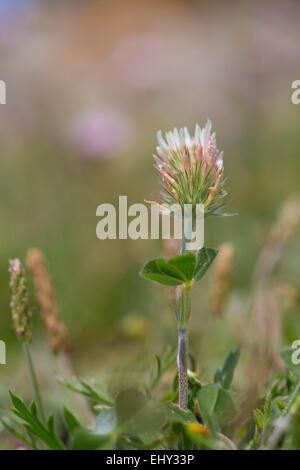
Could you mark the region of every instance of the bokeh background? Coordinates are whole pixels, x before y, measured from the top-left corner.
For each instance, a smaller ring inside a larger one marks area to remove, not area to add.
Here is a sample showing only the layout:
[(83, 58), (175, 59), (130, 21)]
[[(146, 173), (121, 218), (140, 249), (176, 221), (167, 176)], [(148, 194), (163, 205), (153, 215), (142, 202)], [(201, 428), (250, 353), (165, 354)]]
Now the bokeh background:
[[(300, 235), (298, 231), (300, 178), (300, 107), (291, 103), (291, 83), (299, 78), (299, 1), (268, 1), (130, 0), (68, 1), (0, 0), (0, 78), (7, 84), (7, 104), (0, 107), (0, 337), (7, 344), (7, 364), (0, 366), (0, 408), (8, 407), (7, 389), (31, 397), (31, 388), (20, 346), (14, 335), (9, 308), (8, 260), (17, 256), (24, 260), (29, 247), (39, 247), (46, 254), (61, 313), (73, 344), (71, 353), (75, 372), (86, 378), (96, 376), (105, 381), (127, 383), (143, 381), (156, 353), (160, 354), (166, 345), (176, 346), (176, 324), (168, 289), (150, 284), (139, 278), (138, 272), (148, 258), (166, 254), (171, 248), (156, 240), (97, 240), (96, 235), (96, 207), (103, 202), (117, 204), (119, 195), (127, 195), (129, 204), (159, 197), (159, 179), (153, 167), (152, 155), (156, 145), (156, 131), (187, 125), (192, 131), (197, 121), (202, 127), (209, 116), (217, 133), (218, 146), (224, 150), (224, 161), (230, 199), (228, 210), (238, 216), (207, 220), (205, 232), (206, 246), (218, 247), (224, 242), (232, 244), (234, 256), (229, 292), (217, 316), (212, 312), (214, 275), (210, 273), (195, 289), (190, 329), (191, 347), (203, 376), (208, 381), (232, 348), (242, 344), (242, 356), (235, 383), (239, 391), (258, 390), (281, 365), (278, 354), (281, 347), (300, 337)], [(55, 382), (59, 367), (45, 340), (43, 325), (32, 293), (34, 331), (32, 348), (40, 381), (50, 408), (72, 398)], [(278, 262), (270, 272), (265, 268), (273, 254)], [(0, 444), (4, 448), (10, 445), (5, 433)]]

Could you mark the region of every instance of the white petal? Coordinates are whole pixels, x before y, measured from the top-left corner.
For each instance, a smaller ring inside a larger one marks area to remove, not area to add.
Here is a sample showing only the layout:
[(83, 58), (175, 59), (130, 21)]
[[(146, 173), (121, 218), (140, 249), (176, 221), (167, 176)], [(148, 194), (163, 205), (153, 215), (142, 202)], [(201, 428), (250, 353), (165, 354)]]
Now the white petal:
[(198, 145), (200, 141), (201, 137), (201, 129), (199, 125), (200, 124), (196, 124), (195, 129), (194, 139), (194, 143)]
[(179, 130), (180, 146), (180, 148), (183, 148), (185, 143), (184, 132), (184, 131), (181, 127)]
[(175, 150), (176, 148), (176, 140), (173, 133), (170, 131), (166, 133), (166, 136), (167, 142), (169, 146), (172, 150)]
[(188, 127), (184, 127), (184, 131), (185, 145), (186, 143), (187, 147), (191, 147), (192, 141), (191, 142), (191, 137), (187, 128)]
[(211, 131), (211, 121), (208, 119), (204, 129), (202, 130), (201, 137), (201, 141), (204, 151), (208, 150), (207, 149), (208, 143), (210, 137)]
[(167, 145), (162, 135), (162, 131), (161, 130), (157, 132), (157, 140), (160, 147), (164, 150), (168, 149), (167, 148)]
[(165, 154), (165, 150), (164, 152), (161, 147), (156, 147), (156, 150), (159, 157), (164, 159)]
[(176, 145), (177, 148), (180, 148), (180, 142), (179, 133), (177, 128), (174, 128), (173, 133), (174, 138)]

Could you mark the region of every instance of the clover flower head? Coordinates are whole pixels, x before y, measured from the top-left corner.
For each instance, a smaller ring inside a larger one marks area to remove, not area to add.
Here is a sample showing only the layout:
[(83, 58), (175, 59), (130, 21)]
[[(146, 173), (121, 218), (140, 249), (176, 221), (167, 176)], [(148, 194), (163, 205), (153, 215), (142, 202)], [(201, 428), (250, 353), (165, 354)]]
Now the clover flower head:
[(158, 143), (156, 150), (158, 155), (153, 155), (155, 161), (155, 165), (162, 177), (163, 190), (162, 191), (162, 205), (155, 203), (162, 208), (175, 204), (179, 204), (183, 210), (185, 204), (200, 204), (204, 205), (205, 215), (220, 214), (220, 210), (224, 204), (224, 199), (227, 194), (223, 187), (224, 182), (223, 177), (223, 152), (218, 150), (216, 142), (216, 134), (211, 132), (211, 123), (209, 119), (203, 129), (196, 123), (194, 135), (192, 137), (186, 127), (167, 132), (164, 138), (160, 130), (157, 135)]

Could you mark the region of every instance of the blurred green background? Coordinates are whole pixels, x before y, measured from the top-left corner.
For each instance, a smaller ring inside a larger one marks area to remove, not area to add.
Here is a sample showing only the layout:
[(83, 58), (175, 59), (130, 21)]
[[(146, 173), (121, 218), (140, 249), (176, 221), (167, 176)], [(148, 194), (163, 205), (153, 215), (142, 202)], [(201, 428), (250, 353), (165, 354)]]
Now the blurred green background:
[[(7, 344), (7, 364), (0, 366), (0, 407), (8, 406), (7, 389), (30, 396), (31, 390), (20, 347), (13, 332), (9, 307), (8, 260), (16, 256), (24, 260), (29, 247), (41, 247), (47, 258), (61, 313), (72, 340), (72, 355), (75, 371), (87, 378), (93, 375), (124, 376), (129, 383), (135, 374), (142, 377), (152, 360), (167, 344), (176, 345), (176, 325), (167, 290), (141, 280), (137, 273), (148, 258), (166, 254), (164, 242), (152, 240), (100, 240), (96, 238), (96, 206), (105, 202), (117, 204), (119, 195), (127, 195), (129, 204), (158, 199), (159, 179), (153, 167), (152, 155), (156, 146), (156, 132), (186, 125), (192, 131), (196, 122), (203, 126), (208, 117), (212, 120), (219, 148), (224, 149), (225, 172), (230, 199), (228, 210), (239, 216), (206, 221), (205, 244), (217, 248), (222, 242), (232, 242), (234, 249), (234, 268), (230, 291), (221, 318), (211, 315), (210, 292), (212, 279), (210, 275), (195, 289), (191, 322), (191, 347), (207, 378), (233, 346), (246, 343), (236, 387), (249, 387), (247, 349), (255, 335), (255, 310), (247, 308), (253, 293), (253, 268), (285, 201), (300, 190), (300, 107), (291, 103), (291, 83), (299, 78), (299, 3), (295, 1), (180, 1), (172, 0), (34, 1), (0, 0), (0, 78), (7, 84), (7, 105), (0, 105), (0, 337)], [(279, 301), (280, 330), (279, 343), (284, 346), (300, 338), (299, 290), (300, 286), (300, 237), (296, 230), (280, 260), (271, 286), (286, 288)], [(51, 401), (60, 400), (60, 390), (55, 381), (56, 363), (45, 342), (42, 322), (35, 306), (33, 348), (39, 376)], [(244, 339), (251, 330), (253, 337)]]

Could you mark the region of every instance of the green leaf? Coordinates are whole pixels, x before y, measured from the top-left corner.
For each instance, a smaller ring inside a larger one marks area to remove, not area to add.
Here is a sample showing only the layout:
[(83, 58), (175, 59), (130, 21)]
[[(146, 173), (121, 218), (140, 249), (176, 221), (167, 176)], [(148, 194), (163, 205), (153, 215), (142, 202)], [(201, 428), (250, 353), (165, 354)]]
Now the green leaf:
[(190, 385), (196, 385), (198, 389), (202, 387), (202, 381), (201, 383), (200, 379), (196, 373), (190, 370), (188, 370), (187, 373), (188, 377), (188, 381)]
[(264, 415), (261, 410), (257, 409), (256, 408), (253, 412), (254, 419), (256, 424), (259, 429), (263, 429), (265, 421), (265, 419)]
[(107, 448), (107, 444), (109, 443), (111, 438), (110, 436), (97, 434), (96, 432), (86, 429), (82, 428), (78, 428), (75, 432), (73, 437), (72, 444), (72, 450), (96, 450), (100, 449)]
[(138, 437), (133, 435), (122, 435), (122, 440), (124, 440), (126, 444), (129, 443), (131, 447), (141, 450), (165, 450), (165, 448), (162, 441), (163, 437), (160, 432), (155, 432), (149, 433), (141, 432)]
[(50, 449), (57, 450), (64, 450), (64, 447), (62, 443), (55, 433), (45, 427), (35, 414), (29, 409), (26, 406), (22, 400), (11, 392), (10, 393), (11, 398), (14, 408), (12, 408), (12, 412), (17, 416), (22, 419), (24, 427), (31, 433), (42, 440)]
[(64, 407), (63, 412), (64, 410), (64, 417), (66, 425), (68, 429), (71, 434), (74, 433), (75, 430), (81, 427), (80, 423), (79, 422), (75, 416), (67, 409), (69, 408)]
[(97, 416), (95, 426), (95, 432), (100, 435), (106, 435), (112, 433), (117, 427), (117, 419), (116, 412), (115, 408), (109, 408), (104, 410)]
[(151, 434), (157, 432), (161, 432), (163, 428), (167, 421), (167, 415), (165, 406), (159, 402), (154, 400), (148, 400), (142, 408), (138, 410), (136, 414), (127, 422), (125, 427), (123, 427), (126, 431), (134, 434), (140, 436), (146, 434)]
[(193, 278), (197, 281), (201, 279), (204, 275), (213, 261), (218, 251), (211, 248), (204, 247), (197, 251), (196, 255), (189, 253), (182, 254), (168, 260), (164, 258), (156, 258), (146, 263), (140, 274), (141, 276), (163, 285), (175, 286), (190, 282)]
[(269, 391), (266, 396), (264, 407), (264, 412), (265, 420), (268, 421), (270, 417), (271, 409), (272, 399), (272, 395), (271, 391)]
[(231, 384), (233, 377), (234, 371), (237, 365), (240, 355), (240, 347), (239, 347), (234, 351), (230, 352), (230, 353), (226, 359), (222, 369), (220, 370), (218, 369), (215, 374), (214, 378), (214, 382), (216, 382), (220, 384), (223, 388), (228, 389)]
[(256, 450), (259, 446), (260, 436), (257, 424), (255, 427), (255, 430), (253, 440), (253, 448)]
[(198, 401), (202, 418), (205, 424), (213, 430), (217, 430), (222, 426), (229, 423), (234, 417), (236, 410), (230, 392), (222, 387), (218, 384), (209, 384), (201, 388), (198, 394)]
[(30, 409), (32, 414), (36, 416), (37, 416), (37, 409), (36, 405), (34, 401), (32, 401), (30, 405)]
[(215, 258), (218, 252), (219, 251), (211, 248), (203, 247), (197, 251), (196, 256), (196, 263), (193, 277), (197, 281), (199, 281), (204, 275), (205, 274)]
[(16, 410), (17, 410), (21, 413), (27, 415), (27, 414), (29, 415), (33, 413), (30, 413), (25, 405), (21, 399), (17, 396), (11, 392), (9, 392), (13, 404)]
[(286, 415), (290, 412), (288, 411), (293, 411), (295, 413), (299, 410), (300, 406), (300, 402), (299, 398), (300, 394), (300, 382), (299, 380), (293, 392), (289, 398), (288, 402), (285, 407), (282, 413), (282, 416), (288, 416)]
[(141, 272), (140, 273), (141, 276), (154, 282), (164, 285), (171, 286), (175, 286), (183, 284), (185, 281), (185, 277), (183, 277), (181, 271), (174, 266), (175, 265), (170, 264), (168, 260), (163, 258), (156, 258), (146, 263)]
[(47, 425), (48, 429), (51, 433), (54, 433), (54, 415), (55, 414), (51, 413), (47, 421)]
[(296, 350), (291, 347), (285, 347), (285, 348), (281, 350), (280, 355), (284, 363), (288, 369), (292, 372), (298, 382), (300, 379), (300, 364), (294, 364), (293, 361), (293, 354), (294, 354)]
[(114, 404), (113, 400), (99, 383), (90, 383), (83, 379), (79, 378), (71, 381), (59, 376), (58, 379), (59, 383), (65, 387), (75, 392), (87, 397), (94, 402), (98, 402), (103, 403), (109, 406), (113, 406)]
[(16, 437), (23, 442), (29, 447), (33, 447), (31, 442), (28, 440), (26, 436), (25, 436), (17, 430), (13, 428), (9, 421), (8, 423), (8, 421), (7, 418), (0, 418), (0, 421), (6, 430), (8, 431)]
[(177, 405), (173, 403), (169, 403), (167, 407), (168, 411), (168, 421), (171, 423), (189, 424), (192, 423), (197, 422), (197, 420), (193, 413), (189, 410), (183, 410)]
[(186, 254), (179, 255), (175, 257), (170, 259), (168, 263), (170, 265), (177, 270), (178, 274), (183, 281), (187, 282), (192, 281), (193, 277), (196, 263), (196, 259), (194, 254), (190, 253), (186, 253)]
[(145, 393), (138, 389), (130, 388), (120, 392), (116, 398), (116, 411), (119, 429), (123, 432), (138, 436), (142, 433), (151, 433), (161, 431), (162, 427), (166, 424), (166, 408), (162, 403), (149, 399)]
[(151, 374), (149, 387), (151, 391), (157, 384), (161, 378), (164, 373), (170, 368), (175, 361), (176, 359), (176, 351), (174, 351), (171, 347), (167, 347), (161, 358), (157, 356), (156, 357), (156, 366), (153, 372)]
[(118, 422), (122, 423), (130, 419), (145, 405), (147, 401), (147, 397), (145, 393), (138, 389), (132, 388), (122, 390), (117, 396), (116, 399), (116, 410)]
[(91, 383), (79, 377), (78, 380), (84, 389), (89, 393), (91, 398), (95, 401), (99, 401), (108, 405), (111, 406), (113, 405), (113, 401), (104, 388), (98, 382), (94, 381)]

